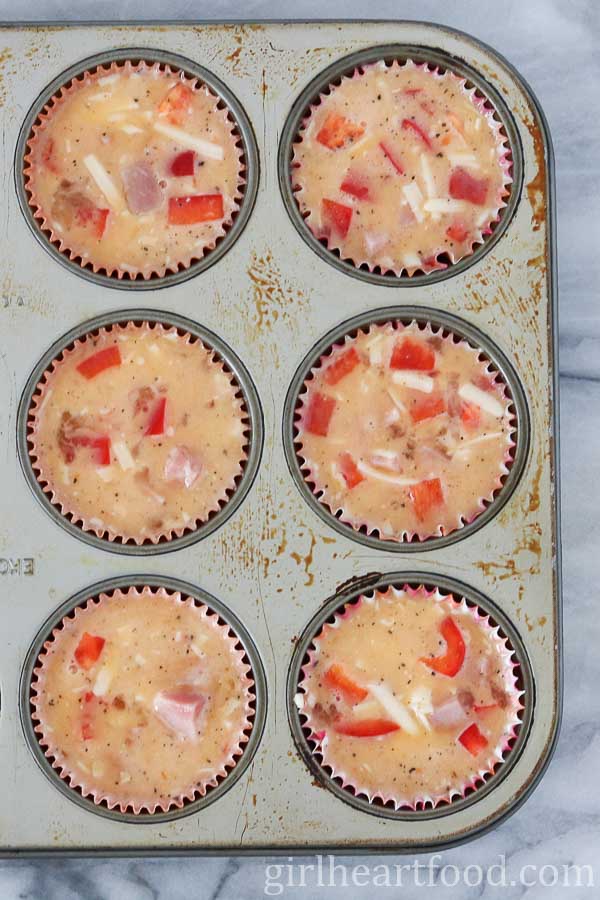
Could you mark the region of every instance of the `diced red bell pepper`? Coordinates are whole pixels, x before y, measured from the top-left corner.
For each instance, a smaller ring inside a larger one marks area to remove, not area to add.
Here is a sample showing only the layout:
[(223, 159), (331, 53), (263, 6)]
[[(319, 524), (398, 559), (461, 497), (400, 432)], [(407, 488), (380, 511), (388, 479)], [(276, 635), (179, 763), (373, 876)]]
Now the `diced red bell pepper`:
[(398, 174), (403, 175), (405, 171), (398, 157), (386, 142), (382, 141), (378, 144), (380, 148)]
[(365, 200), (369, 199), (370, 187), (366, 178), (350, 171), (349, 170), (341, 184), (341, 190), (359, 200)]
[(55, 141), (50, 137), (45, 143), (41, 152), (41, 159), (43, 164), (48, 170), (57, 175), (61, 173), (55, 157)]
[(358, 468), (351, 454), (347, 452), (343, 452), (339, 455), (338, 464), (342, 475), (348, 488), (352, 489), (362, 482), (365, 478)]
[(71, 445), (91, 448), (94, 452), (94, 460), (99, 465), (110, 465), (111, 461), (111, 441), (109, 436), (103, 435), (98, 435), (74, 434), (70, 440)]
[(219, 194), (209, 194), (207, 195), (192, 195), (169, 198), (168, 211), (168, 222), (172, 225), (189, 225), (222, 219), (224, 215), (223, 195)]
[(444, 504), (444, 498), (440, 478), (435, 478), (422, 481), (412, 486), (409, 491), (409, 495), (411, 499), (415, 513), (419, 521), (424, 521), (432, 508)]
[(189, 150), (180, 153), (172, 159), (170, 167), (170, 173), (177, 177), (189, 176), (194, 174), (195, 158), (195, 151)]
[(458, 740), (462, 745), (472, 756), (476, 757), (488, 746), (489, 742), (479, 729), (476, 723), (473, 723), (464, 730), (459, 737)]
[(393, 721), (382, 718), (375, 718), (350, 721), (339, 721), (334, 724), (334, 729), (337, 733), (348, 736), (357, 737), (375, 737), (384, 735), (399, 730), (399, 726)]
[(326, 436), (328, 432), (331, 418), (333, 414), (336, 404), (335, 398), (324, 395), (316, 391), (312, 396), (304, 418), (304, 426), (308, 432), (312, 433), (319, 436)]
[(84, 703), (81, 722), (81, 736), (84, 741), (90, 740), (94, 738), (94, 729), (91, 721), (95, 696), (90, 690), (84, 694), (83, 703)]
[(82, 739), (86, 741), (94, 738), (94, 734), (91, 722), (86, 716), (82, 721), (81, 727), (81, 731)]
[(146, 429), (144, 433), (147, 436), (160, 435), (164, 434), (165, 429), (166, 407), (167, 397), (160, 397), (157, 401), (152, 412)]
[(422, 259), (423, 267), (427, 270), (443, 270), (447, 268), (447, 264), (442, 261), (438, 259), (437, 255), (431, 255)]
[(100, 465), (110, 465), (111, 461), (111, 441), (109, 436), (100, 436), (95, 439), (93, 446), (95, 453), (95, 460)]
[(79, 224), (89, 229), (98, 239), (102, 238), (106, 228), (107, 221), (109, 214), (109, 209), (103, 208), (98, 208), (91, 205), (84, 205), (77, 208), (76, 217)]
[(435, 353), (433, 349), (422, 342), (406, 337), (397, 343), (394, 347), (390, 361), (390, 366), (392, 369), (430, 371), (434, 369), (435, 365)]
[(365, 130), (364, 126), (355, 123), (343, 116), (335, 113), (330, 113), (323, 124), (316, 137), (317, 141), (328, 148), (334, 150), (339, 149), (352, 142), (357, 138), (363, 135)]
[(476, 405), (462, 400), (460, 414), (461, 420), (467, 428), (477, 428), (480, 422), (480, 410)]
[(478, 714), (485, 714), (490, 711), (499, 708), (499, 703), (490, 703), (492, 704), (473, 705), (473, 711)]
[(329, 199), (322, 199), (322, 212), (324, 221), (336, 232), (338, 233), (340, 237), (345, 238), (349, 230), (353, 212), (353, 208)]
[(102, 372), (109, 368), (120, 365), (122, 361), (119, 348), (114, 344), (95, 353), (77, 365), (77, 371), (84, 377), (89, 380), (94, 378)]
[(360, 363), (360, 358), (355, 348), (351, 348), (337, 356), (333, 363), (326, 368), (324, 379), (329, 385), (335, 385), (353, 370)]
[(472, 382), (478, 387), (482, 390), (486, 391), (490, 391), (494, 389), (495, 383), (495, 374), (478, 374), (472, 378)]
[(460, 243), (465, 241), (469, 233), (467, 227), (462, 222), (456, 221), (446, 229), (446, 235), (453, 241)]
[(424, 129), (413, 120), (412, 119), (404, 118), (401, 123), (404, 130), (412, 130), (426, 146), (429, 150), (433, 150), (432, 142), (429, 136)]
[(404, 94), (410, 96), (415, 96), (423, 91), (422, 90), (421, 88), (411, 88), (409, 89), (402, 90)]
[(188, 112), (191, 108), (193, 92), (188, 86), (182, 83), (179, 83), (172, 87), (160, 103), (158, 109), (159, 114), (166, 115), (169, 121), (174, 124), (179, 125), (183, 123)]
[(442, 396), (430, 396), (417, 403), (410, 408), (410, 414), (413, 422), (416, 424), (427, 419), (433, 418), (440, 415), (446, 411), (446, 404)]
[(485, 205), (488, 188), (488, 179), (476, 179), (467, 171), (463, 168), (459, 167), (451, 171), (449, 183), (449, 192), (451, 197), (458, 200), (464, 200), (477, 205)]
[(74, 652), (75, 659), (81, 668), (88, 670), (98, 661), (105, 643), (105, 639), (101, 637), (89, 634), (88, 632), (84, 632)]
[(360, 703), (368, 696), (368, 691), (356, 683), (347, 673), (340, 664), (336, 663), (330, 666), (325, 673), (324, 678), (325, 684), (334, 691), (340, 691), (348, 702), (353, 705)]
[(453, 618), (449, 615), (441, 623), (440, 630), (447, 646), (445, 654), (437, 657), (421, 658), (421, 662), (440, 674), (453, 678), (460, 670), (464, 662), (466, 651), (465, 643), (461, 632)]

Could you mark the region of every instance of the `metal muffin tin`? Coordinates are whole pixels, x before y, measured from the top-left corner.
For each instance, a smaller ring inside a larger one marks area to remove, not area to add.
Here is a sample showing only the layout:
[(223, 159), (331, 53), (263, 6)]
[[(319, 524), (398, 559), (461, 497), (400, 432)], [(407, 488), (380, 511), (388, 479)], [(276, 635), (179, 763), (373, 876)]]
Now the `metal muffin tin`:
[[(381, 575), (372, 573), (343, 588), (325, 603), (313, 617), (295, 647), (287, 683), (287, 701), (289, 722), (298, 751), (311, 771), (341, 800), (355, 808), (371, 814), (395, 820), (414, 821), (434, 819), (453, 814), (479, 801), (486, 794), (493, 790), (502, 779), (506, 778), (517, 761), (527, 738), (534, 713), (535, 693), (533, 676), (525, 648), (517, 632), (503, 612), (481, 593), (454, 579), (438, 576), (432, 581), (430, 574), (423, 572), (404, 572)], [(464, 597), (468, 603), (490, 617), (493, 624), (499, 626), (513, 652), (513, 657), (518, 663), (518, 679), (523, 692), (521, 720), (517, 735), (505, 759), (479, 788), (447, 804), (413, 810), (404, 808), (395, 809), (380, 803), (371, 802), (366, 798), (342, 787), (339, 780), (330, 776), (318, 760), (318, 751), (313, 750), (303, 727), (302, 716), (295, 701), (302, 670), (308, 650), (326, 622), (337, 612), (363, 595), (371, 595), (376, 591), (384, 592), (390, 585), (400, 588), (405, 584), (438, 588), (445, 594), (452, 594), (457, 601)]]
[[(508, 226), (518, 204), (523, 178), (523, 158), (519, 132), (500, 92), (477, 71), (462, 59), (440, 49), (405, 43), (386, 43), (354, 52), (338, 60), (317, 75), (305, 88), (295, 101), (285, 124), (279, 146), (278, 163), (279, 184), (289, 216), (301, 237), (325, 261), (349, 275), (377, 285), (399, 287), (427, 284), (453, 277), (479, 261), (498, 241)], [(293, 148), (299, 137), (304, 121), (321, 95), (328, 92), (330, 87), (339, 84), (342, 77), (380, 60), (404, 62), (409, 59), (416, 63), (429, 63), (444, 71), (451, 71), (463, 78), (469, 87), (474, 87), (479, 95), (486, 98), (495, 110), (495, 117), (501, 124), (511, 150), (512, 168), (512, 183), (508, 186), (509, 194), (490, 235), (470, 254), (445, 269), (409, 276), (371, 272), (365, 267), (358, 267), (331, 250), (310, 231), (298, 206), (293, 188), (290, 165), (293, 157)]]
[[(260, 741), (264, 726), (266, 707), (266, 686), (264, 670), (256, 647), (251, 637), (237, 617), (220, 601), (198, 587), (174, 578), (132, 576), (105, 580), (81, 591), (69, 599), (50, 615), (40, 629), (28, 652), (22, 671), (20, 686), (20, 714), (22, 727), (29, 747), (38, 766), (54, 786), (83, 809), (115, 821), (134, 823), (155, 822), (164, 823), (196, 813), (213, 803), (236, 783), (251, 762)], [(97, 804), (69, 786), (46, 757), (35, 732), (30, 699), (33, 671), (46, 640), (67, 615), (90, 599), (117, 589), (146, 586), (179, 592), (204, 604), (227, 624), (243, 649), (252, 671), (254, 700), (254, 712), (249, 738), (236, 764), (218, 785), (209, 789), (203, 797), (185, 804), (179, 809), (150, 814), (137, 814), (110, 809), (104, 804)]]
[[(115, 295), (79, 268), (61, 264), (34, 239), (15, 192), (7, 192), (3, 211), (5, 240), (0, 323), (2, 334), (2, 490), (8, 514), (0, 527), (0, 581), (5, 609), (0, 677), (0, 793), (0, 852), (4, 855), (47, 854), (158, 854), (418, 851), (448, 846), (488, 830), (519, 807), (540, 779), (556, 742), (561, 710), (561, 619), (557, 463), (556, 287), (553, 159), (545, 119), (528, 87), (505, 59), (468, 36), (444, 28), (415, 22), (87, 25), (76, 26), (10, 25), (0, 31), (1, 165), (7, 176), (15, 164), (15, 148), (31, 104), (70, 67), (80, 68), (90, 57), (124, 55), (179, 54), (204, 66), (237, 97), (257, 139), (262, 175), (252, 215), (236, 241), (195, 279), (169, 281), (169, 290), (153, 291), (161, 282), (145, 284), (144, 307), (134, 315), (164, 319), (163, 309), (200, 323), (240, 354), (256, 386), (265, 418), (264, 454), (254, 487), (228, 520), (204, 539), (167, 556), (145, 555), (143, 581), (182, 579), (224, 602), (252, 637), (264, 667), (268, 696), (264, 734), (245, 771), (206, 809), (166, 822), (150, 816), (127, 823), (93, 813), (44, 775), (32, 755), (19, 716), (20, 683), (31, 644), (52, 611), (72, 597), (90, 596), (100, 580), (135, 582), (129, 557), (77, 541), (38, 507), (20, 470), (15, 445), (18, 405), (33, 366), (60, 337), (115, 306)], [(497, 104), (523, 171), (497, 232), (465, 265), (422, 278), (400, 279), (408, 306), (457, 316), (501, 351), (517, 373), (527, 402), (529, 450), (511, 496), (487, 523), (450, 546), (421, 545), (404, 560), (398, 552), (363, 545), (336, 530), (307, 505), (288, 471), (281, 435), (286, 393), (305, 356), (325, 335), (355, 317), (380, 311), (392, 296), (379, 284), (353, 277), (317, 254), (297, 233), (279, 188), (278, 155), (282, 131), (303, 90), (333, 64), (354, 54), (393, 47), (393, 55), (443, 56), (475, 73), (483, 92)], [(360, 810), (338, 798), (323, 777), (314, 775), (296, 746), (287, 715), (287, 686), (294, 645), (328, 597), (373, 570), (383, 579), (458, 580), (468, 596), (489, 598), (529, 660), (534, 707), (519, 750), (493, 785), (440, 817), (403, 820)], [(105, 285), (138, 290), (137, 282)]]
[[(22, 211), (35, 237), (56, 261), (99, 285), (130, 290), (151, 290), (183, 282), (197, 275), (218, 261), (239, 237), (250, 217), (257, 193), (259, 177), (259, 159), (255, 137), (244, 109), (229, 88), (209, 70), (185, 57), (160, 50), (133, 47), (125, 50), (104, 51), (79, 61), (57, 76), (35, 99), (23, 123), (16, 146), (14, 171), (17, 193)], [(122, 279), (93, 271), (90, 266), (83, 266), (59, 251), (42, 229), (31, 208), (21, 162), (24, 157), (33, 126), (47, 103), (61, 88), (84, 73), (114, 62), (127, 60), (169, 65), (206, 85), (227, 108), (243, 151), (242, 160), (245, 167), (241, 201), (232, 223), (224, 236), (219, 239), (214, 249), (207, 251), (203, 257), (185, 269), (149, 279), (126, 277)]]
[[(526, 464), (530, 440), (530, 431), (527, 401), (519, 378), (505, 355), (476, 328), (448, 313), (422, 307), (395, 306), (363, 313), (328, 332), (306, 356), (294, 376), (285, 401), (283, 421), (283, 440), (287, 462), (292, 476), (304, 498), (318, 516), (338, 532), (368, 547), (389, 552), (407, 553), (443, 547), (460, 541), (488, 523), (507, 503), (519, 480)], [(473, 521), (442, 536), (433, 536), (421, 541), (395, 541), (379, 537), (354, 528), (334, 515), (326, 504), (320, 501), (303, 476), (301, 463), (296, 447), (296, 410), (303, 386), (313, 369), (327, 350), (344, 339), (345, 335), (354, 334), (372, 324), (381, 324), (398, 320), (407, 324), (413, 321), (423, 325), (430, 323), (466, 340), (470, 345), (481, 351), (500, 375), (508, 389), (514, 412), (516, 449), (508, 474), (493, 500)]]
[[(178, 315), (163, 311), (159, 312), (148, 309), (131, 309), (101, 315), (75, 328), (54, 343), (43, 356), (32, 371), (22, 395), (17, 414), (17, 447), (22, 470), (35, 497), (52, 519), (70, 534), (92, 546), (116, 553), (135, 556), (146, 556), (169, 552), (191, 545), (209, 535), (223, 524), (243, 502), (252, 486), (260, 464), (264, 434), (262, 410), (256, 389), (248, 370), (230, 347), (214, 333), (197, 323)], [(34, 469), (30, 455), (29, 438), (30, 411), (37, 386), (54, 359), (77, 340), (99, 329), (131, 322), (148, 321), (174, 327), (197, 338), (222, 361), (235, 380), (243, 399), (244, 409), (248, 422), (247, 458), (236, 489), (225, 504), (198, 527), (178, 537), (138, 545), (132, 542), (114, 541), (99, 537), (92, 531), (87, 531), (64, 515), (42, 487)]]

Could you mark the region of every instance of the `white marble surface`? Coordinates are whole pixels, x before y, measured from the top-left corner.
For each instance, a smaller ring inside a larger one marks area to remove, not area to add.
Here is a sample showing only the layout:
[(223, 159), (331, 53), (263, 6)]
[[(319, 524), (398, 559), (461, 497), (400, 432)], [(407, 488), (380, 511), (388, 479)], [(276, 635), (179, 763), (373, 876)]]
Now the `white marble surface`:
[[(596, 887), (511, 885), (498, 887), (417, 887), (407, 874), (404, 888), (349, 887), (344, 894), (358, 900), (376, 895), (412, 898), (437, 896), (522, 898), (594, 898), (600, 895), (600, 697), (600, 617), (598, 613), (600, 571), (598, 493), (600, 470), (600, 118), (597, 107), (600, 88), (600, 5), (593, 0), (456, 0), (452, 3), (429, 0), (373, 0), (368, 4), (354, 0), (330, 0), (326, 5), (316, 0), (245, 0), (173, 0), (168, 4), (154, 0), (77, 0), (38, 0), (19, 7), (8, 0), (0, 0), (0, 19), (222, 18), (343, 17), (411, 18), (438, 21), (467, 31), (494, 46), (514, 63), (531, 84), (545, 110), (553, 134), (557, 167), (560, 309), (563, 528), (565, 629), (565, 698), (563, 731), (556, 755), (543, 782), (528, 803), (513, 818), (483, 838), (443, 854), (438, 864), (491, 866), (505, 853), (509, 879), (517, 880), (521, 865), (591, 864)], [(219, 858), (215, 859), (5, 862), (0, 864), (0, 899), (39, 898), (46, 900), (187, 900), (255, 898), (264, 895), (266, 859)], [(286, 889), (282, 896), (311, 898), (341, 896), (343, 888), (317, 887), (307, 875), (308, 888)], [(356, 859), (346, 863), (411, 863), (411, 859)]]

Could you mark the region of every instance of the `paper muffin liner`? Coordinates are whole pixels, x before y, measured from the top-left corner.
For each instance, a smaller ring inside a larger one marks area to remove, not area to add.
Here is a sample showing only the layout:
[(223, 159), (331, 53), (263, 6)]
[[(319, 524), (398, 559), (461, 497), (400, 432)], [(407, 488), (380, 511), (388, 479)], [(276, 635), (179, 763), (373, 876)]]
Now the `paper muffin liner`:
[[(493, 105), (475, 86), (469, 87), (467, 81), (451, 70), (426, 62), (416, 63), (409, 58), (405, 61), (393, 60), (390, 64), (382, 60), (357, 66), (351, 73), (345, 74), (322, 89), (302, 121), (292, 145), (293, 151), (290, 167), (290, 175), (292, 191), (306, 225), (317, 240), (323, 243), (327, 248), (358, 269), (365, 269), (371, 273), (409, 277), (419, 273), (429, 274), (434, 271), (443, 270), (472, 254), (478, 245), (482, 245), (500, 220), (502, 210), (506, 207), (512, 181), (512, 152), (502, 124)], [(442, 246), (431, 248), (419, 266), (392, 265), (384, 268), (366, 256), (356, 259), (344, 256), (342, 246), (328, 237), (324, 237), (309, 222), (315, 210), (301, 208), (305, 190), (297, 178), (302, 168), (302, 162), (297, 155), (297, 150), (310, 123), (313, 115), (327, 97), (334, 93), (341, 83), (360, 78), (370, 69), (376, 67), (389, 69), (412, 68), (430, 72), (431, 77), (439, 80), (450, 79), (459, 85), (462, 93), (467, 96), (477, 111), (485, 118), (494, 137), (498, 148), (497, 160), (503, 176), (494, 204), (494, 212), (480, 223), (478, 231), (463, 253), (456, 253), (454, 249)]]
[[(138, 546), (169, 541), (195, 531), (207, 522), (227, 504), (238, 488), (248, 460), (248, 446), (251, 427), (249, 416), (241, 392), (241, 387), (218, 354), (198, 338), (173, 326), (168, 327), (160, 323), (143, 321), (140, 325), (130, 321), (125, 324), (116, 323), (110, 326), (97, 329), (76, 340), (59, 354), (45, 371), (34, 392), (27, 420), (27, 442), (30, 463), (37, 480), (53, 506), (65, 517), (85, 532), (91, 532), (99, 538), (110, 542), (133, 543)], [(141, 536), (124, 535), (105, 523), (98, 524), (95, 518), (86, 516), (79, 508), (60, 497), (60, 491), (47, 476), (41, 459), (37, 440), (40, 415), (52, 391), (53, 376), (78, 350), (102, 336), (114, 335), (116, 331), (120, 333), (134, 333), (149, 332), (162, 335), (176, 334), (178, 339), (189, 346), (198, 344), (211, 352), (211, 364), (229, 376), (230, 383), (236, 388), (233, 411), (243, 421), (245, 441), (238, 471), (232, 476), (229, 482), (223, 484), (221, 492), (206, 515), (184, 522), (176, 528), (156, 529), (154, 533)]]
[[(396, 320), (385, 323), (373, 323), (347, 335), (328, 349), (311, 368), (297, 399), (294, 416), (294, 446), (298, 462), (304, 481), (315, 497), (335, 518), (355, 531), (389, 542), (402, 543), (417, 541), (422, 542), (451, 534), (469, 525), (476, 519), (492, 504), (503, 488), (504, 482), (515, 459), (517, 432), (513, 402), (507, 383), (483, 350), (474, 348), (467, 340), (461, 338), (445, 326), (434, 326), (430, 321), (424, 325), (414, 320), (409, 323)], [(441, 524), (433, 531), (404, 531), (400, 534), (395, 534), (375, 517), (365, 520), (355, 516), (343, 506), (330, 502), (320, 477), (318, 464), (311, 459), (302, 446), (303, 422), (314, 377), (329, 360), (331, 355), (353, 345), (358, 334), (374, 334), (390, 326), (399, 334), (408, 327), (416, 324), (424, 338), (438, 338), (445, 342), (465, 347), (473, 356), (481, 360), (481, 374), (502, 387), (502, 394), (511, 422), (509, 437), (499, 469), (490, 479), (490, 490), (488, 494), (477, 499), (471, 510), (466, 510), (457, 516), (455, 524), (450, 528)]]
[[(313, 755), (327, 776), (357, 798), (365, 798), (369, 804), (401, 810), (417, 811), (437, 808), (465, 798), (480, 788), (497, 772), (507, 759), (517, 738), (522, 722), (524, 692), (520, 686), (519, 672), (520, 666), (513, 649), (490, 615), (480, 610), (478, 606), (469, 604), (464, 597), (457, 599), (450, 593), (442, 593), (439, 588), (429, 588), (424, 585), (405, 584), (400, 587), (391, 585), (385, 591), (373, 591), (341, 606), (324, 624), (312, 640), (301, 669), (295, 702), (301, 718), (303, 734)], [(497, 649), (503, 667), (502, 676), (503, 686), (509, 698), (510, 710), (504, 734), (469, 778), (457, 784), (444, 793), (425, 793), (409, 798), (372, 790), (354, 778), (335, 762), (334, 753), (329, 753), (327, 735), (311, 718), (309, 710), (311, 695), (307, 685), (308, 674), (318, 661), (320, 640), (333, 630), (340, 628), (362, 604), (379, 594), (385, 597), (391, 593), (401, 602), (402, 593), (440, 604), (449, 610), (456, 610), (470, 615), (486, 633)]]
[[(57, 91), (41, 110), (33, 126), (26, 144), (27, 149), (23, 160), (25, 189), (34, 220), (49, 241), (72, 262), (83, 268), (118, 279), (159, 279), (168, 274), (184, 271), (203, 258), (213, 250), (230, 229), (243, 201), (246, 182), (246, 166), (242, 144), (237, 125), (224, 100), (219, 97), (199, 78), (190, 76), (182, 70), (163, 63), (141, 61), (136, 63), (127, 61), (116, 61), (86, 70), (69, 81)], [(205, 246), (171, 264), (137, 269), (121, 268), (115, 265), (109, 269), (103, 264), (97, 264), (88, 253), (70, 245), (68, 241), (54, 229), (36, 193), (34, 179), (36, 146), (43, 137), (54, 113), (79, 90), (113, 73), (156, 72), (178, 79), (195, 92), (202, 91), (214, 100), (214, 115), (219, 118), (228, 126), (231, 137), (231, 150), (238, 158), (238, 179), (235, 193), (230, 202), (224, 196), (224, 201), (229, 207), (223, 220), (213, 223), (214, 233)]]
[[(184, 597), (180, 592), (146, 586), (140, 588), (132, 587), (127, 590), (117, 589), (108, 594), (102, 593), (78, 606), (55, 627), (44, 643), (34, 668), (30, 692), (31, 717), (34, 723), (34, 731), (44, 754), (60, 778), (83, 797), (92, 800), (94, 804), (124, 813), (132, 811), (136, 815), (150, 814), (178, 809), (205, 795), (223, 781), (234, 768), (242, 755), (249, 739), (255, 715), (255, 698), (253, 673), (240, 640), (231, 627), (205, 604), (190, 597)], [(73, 772), (51, 729), (46, 728), (40, 709), (40, 701), (46, 686), (45, 663), (48, 655), (60, 640), (63, 633), (73, 629), (87, 612), (116, 597), (158, 597), (173, 604), (174, 611), (179, 604), (197, 609), (204, 622), (219, 632), (229, 647), (245, 693), (245, 721), (240, 731), (238, 743), (232, 751), (214, 763), (214, 772), (208, 777), (196, 780), (183, 791), (175, 796), (157, 801), (149, 797), (146, 801), (137, 800), (120, 791), (112, 793), (102, 791)]]

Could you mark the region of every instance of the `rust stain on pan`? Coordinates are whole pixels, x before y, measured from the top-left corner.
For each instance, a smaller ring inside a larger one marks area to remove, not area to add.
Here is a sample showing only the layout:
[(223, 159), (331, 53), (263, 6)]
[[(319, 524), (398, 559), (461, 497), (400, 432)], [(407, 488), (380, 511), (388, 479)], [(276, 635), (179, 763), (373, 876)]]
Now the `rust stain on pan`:
[(311, 568), (313, 563), (314, 555), (314, 551), (316, 544), (316, 538), (314, 533), (310, 532), (310, 544), (307, 553), (303, 555), (295, 551), (290, 552), (290, 556), (299, 566), (303, 566), (306, 576), (305, 587), (309, 587), (313, 585), (314, 581), (314, 574)]
[(525, 526), (522, 537), (515, 545), (514, 549), (510, 555), (503, 555), (494, 560), (485, 561), (481, 560), (475, 562), (475, 566), (487, 577), (491, 578), (495, 581), (503, 581), (509, 579), (519, 579), (525, 576), (539, 575), (542, 550), (540, 538), (542, 534), (541, 526), (537, 523), (531, 523)]
[(250, 266), (246, 270), (252, 284), (252, 294), (255, 314), (253, 321), (256, 331), (266, 329), (270, 330), (281, 318), (291, 325), (298, 326), (298, 310), (293, 307), (305, 304), (306, 298), (304, 292), (299, 289), (295, 289), (283, 280), (281, 272), (269, 250), (262, 254), (252, 253)]
[(527, 193), (532, 210), (532, 230), (537, 232), (546, 220), (546, 183), (547, 179), (545, 147), (541, 131), (537, 124), (528, 118), (524, 118), (524, 123), (531, 135), (536, 165), (536, 173), (526, 186)]

